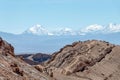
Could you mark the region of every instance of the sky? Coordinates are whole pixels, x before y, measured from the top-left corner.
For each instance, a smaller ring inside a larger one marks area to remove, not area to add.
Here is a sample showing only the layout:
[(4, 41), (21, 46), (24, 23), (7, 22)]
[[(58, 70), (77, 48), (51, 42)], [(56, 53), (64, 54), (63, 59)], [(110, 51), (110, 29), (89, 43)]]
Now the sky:
[(31, 27), (36, 24), (40, 24), (41, 25), (45, 28), (49, 30), (60, 29), (58, 28), (64, 27), (73, 28), (71, 29), (79, 30), (79, 29), (87, 26), (93, 24), (97, 24), (106, 25), (110, 23), (115, 23), (119, 24), (120, 22), (120, 0), (0, 0), (0, 31), (12, 33), (17, 33), (15, 34), (21, 33), (30, 27)]

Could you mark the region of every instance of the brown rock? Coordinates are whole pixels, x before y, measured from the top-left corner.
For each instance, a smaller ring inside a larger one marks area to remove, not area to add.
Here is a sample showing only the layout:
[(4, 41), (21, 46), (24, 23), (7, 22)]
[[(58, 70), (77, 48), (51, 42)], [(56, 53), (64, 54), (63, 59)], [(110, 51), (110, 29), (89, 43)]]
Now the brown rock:
[(19, 58), (15, 57), (14, 52), (14, 48), (9, 44), (5, 41), (1, 39), (0, 40), (0, 80), (53, 80), (53, 79), (45, 74), (44, 74), (40, 72), (36, 69), (30, 65), (26, 63)]
[(48, 61), (43, 64), (45, 65), (38, 65), (32, 66), (26, 63), (19, 58), (15, 57), (14, 52), (14, 48), (9, 44), (5, 41), (0, 38), (0, 80), (119, 80), (120, 78), (120, 46), (118, 45), (114, 45), (104, 41), (90, 40), (82, 42), (76, 42), (71, 45), (68, 45), (63, 48), (59, 51), (53, 54), (51, 59)]
[(15, 56), (14, 53), (14, 49), (12, 45), (3, 40), (2, 39), (1, 37), (0, 40), (0, 49), (1, 53), (5, 55), (10, 54), (13, 56)]
[(56, 52), (50, 60), (45, 63), (45, 65), (47, 68), (48, 69), (52, 69), (52, 71), (55, 79), (56, 78), (58, 80), (92, 80), (119, 80), (120, 78), (120, 63), (119, 61), (120, 57), (119, 52), (120, 54), (120, 46), (114, 45), (104, 41), (90, 40), (82, 42), (76, 42), (71, 45), (68, 45), (63, 48), (58, 52)]

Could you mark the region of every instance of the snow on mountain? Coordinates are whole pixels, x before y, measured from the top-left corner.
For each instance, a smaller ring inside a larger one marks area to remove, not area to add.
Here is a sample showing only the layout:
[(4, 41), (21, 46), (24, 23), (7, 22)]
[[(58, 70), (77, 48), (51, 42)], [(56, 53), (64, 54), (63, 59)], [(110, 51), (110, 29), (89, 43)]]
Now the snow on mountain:
[(50, 32), (41, 26), (42, 25), (36, 24), (38, 25), (35, 25), (24, 32), (25, 33), (27, 33), (37, 35), (52, 35), (54, 34)]
[[(111, 24), (104, 26), (106, 25), (102, 26), (104, 25), (98, 25), (96, 24), (88, 26), (82, 29), (80, 29), (77, 31), (75, 31), (69, 28), (61, 28), (63, 29), (51, 30), (54, 32), (51, 32), (47, 30), (40, 25), (36, 25), (30, 28), (24, 32), (24, 34), (15, 35), (15, 34), (6, 33), (0, 32), (0, 36), (5, 40), (6, 40), (10, 43), (15, 47), (15, 51), (16, 53), (29, 52), (37, 52), (52, 53), (58, 50), (63, 46), (67, 44), (69, 44), (75, 41), (84, 40), (88, 40), (95, 39), (108, 41), (115, 44), (120, 44), (120, 36), (119, 38), (120, 32), (120, 24), (112, 24), (111, 22)], [(44, 36), (37, 36), (35, 35), (42, 35)], [(50, 36), (48, 35), (53, 35), (55, 36)], [(57, 33), (52, 33), (55, 32)], [(25, 35), (28, 34), (30, 35)], [(75, 36), (70, 36), (73, 35)], [(34, 35), (32, 35), (33, 33)], [(97, 33), (99, 34), (96, 34)], [(49, 36), (46, 36), (47, 35)]]
[(108, 26), (108, 30), (110, 33), (115, 32), (120, 32), (120, 24), (112, 24), (111, 22)]
[(76, 35), (76, 32), (74, 31), (70, 28), (64, 28), (60, 29), (57, 33), (59, 35)]
[(79, 31), (84, 34), (90, 33), (94, 33), (92, 34), (96, 33), (100, 33), (104, 34), (113, 33), (120, 32), (120, 24), (114, 24), (110, 23), (110, 24), (105, 26), (96, 24), (91, 25), (84, 28)]
[(94, 32), (102, 31), (104, 28), (103, 26), (96, 24), (92, 25), (91, 25), (81, 30), (81, 32), (85, 33)]
[(74, 31), (73, 29), (69, 28), (63, 28), (56, 30), (52, 30), (52, 32), (51, 32), (44, 28), (40, 25), (39, 24), (35, 25), (24, 32), (24, 33), (38, 35), (55, 35), (59, 36), (64, 35), (85, 35), (91, 33), (91, 34), (100, 33), (104, 34), (120, 32), (120, 24), (114, 24), (110, 23), (109, 25), (100, 25), (96, 24), (90, 25), (84, 28), (79, 30), (80, 31)]

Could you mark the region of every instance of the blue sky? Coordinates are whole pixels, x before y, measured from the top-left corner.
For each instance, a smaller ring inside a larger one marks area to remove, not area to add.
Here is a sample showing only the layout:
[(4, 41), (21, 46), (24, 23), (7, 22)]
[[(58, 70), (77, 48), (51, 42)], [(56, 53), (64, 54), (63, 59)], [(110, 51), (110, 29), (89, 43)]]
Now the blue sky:
[(86, 26), (93, 24), (98, 24), (105, 25), (111, 23), (120, 23), (120, 0), (0, 0), (0, 31), (15, 33), (20, 33), (32, 26), (36, 24), (40, 24), (44, 27), (49, 30), (57, 29), (61, 27), (68, 27), (77, 30)]

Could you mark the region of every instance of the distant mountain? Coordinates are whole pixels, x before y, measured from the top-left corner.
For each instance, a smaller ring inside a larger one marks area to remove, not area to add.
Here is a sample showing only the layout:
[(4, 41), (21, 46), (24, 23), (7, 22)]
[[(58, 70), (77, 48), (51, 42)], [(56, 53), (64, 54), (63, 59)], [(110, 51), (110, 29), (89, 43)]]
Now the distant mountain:
[(40, 25), (38, 24), (36, 25), (35, 25), (24, 32), (22, 33), (24, 34), (28, 34), (41, 35), (54, 35)]
[(94, 25), (87, 26), (87, 27), (82, 29), (81, 32), (84, 33), (96, 33), (97, 32), (98, 33), (103, 31), (105, 27), (97, 24), (92, 24)]
[[(79, 30), (78, 32), (73, 30), (73, 29), (68, 28), (64, 28), (51, 32), (47, 30), (41, 26), (40, 25), (36, 25), (32, 27), (25, 31), (21, 34), (14, 34), (2, 32), (0, 32), (0, 36), (4, 38), (3, 39), (8, 41), (10, 43), (15, 47), (15, 52), (18, 53), (40, 53), (38, 52), (45, 53), (52, 53), (59, 50), (59, 49), (65, 45), (69, 44), (75, 41), (81, 41), (95, 39), (100, 40), (104, 40), (110, 42), (114, 44), (120, 44), (120, 36), (119, 38), (120, 32), (120, 24), (110, 24), (106, 26), (104, 24), (104, 26), (96, 24), (92, 25), (91, 25)], [(50, 35), (51, 34), (53, 35)]]
[(40, 35), (51, 35), (49, 36), (54, 35), (58, 36), (67, 35), (85, 35), (91, 33), (89, 34), (99, 33), (104, 34), (113, 33), (120, 32), (120, 24), (115, 24), (111, 23), (109, 24), (105, 26), (106, 25), (102, 25), (96, 24), (90, 25), (77, 31), (72, 30), (74, 29), (68, 28), (63, 28), (59, 30), (54, 31), (54, 28), (53, 31), (50, 31), (44, 28), (40, 25), (39, 24), (35, 25), (32, 27), (23, 32), (23, 34), (27, 34)]
[(105, 26), (106, 25), (101, 25), (95, 24), (88, 26), (80, 30), (80, 32), (86, 34), (91, 33), (92, 34), (99, 33), (104, 34), (115, 33), (120, 32), (120, 24), (115, 24), (111, 23), (109, 24)]
[(39, 53), (35, 53), (33, 54), (20, 54), (15, 56), (20, 57), (22, 57), (24, 61), (31, 65), (41, 64), (43, 62), (51, 58), (51, 55), (47, 54)]
[(0, 36), (2, 37), (3, 35), (3, 37), (6, 36), (7, 37), (11, 36), (15, 36), (15, 34), (4, 32), (0, 32)]
[(38, 24), (36, 25), (35, 25), (32, 27), (31, 27), (22, 33), (22, 34), (26, 34), (39, 35), (50, 35), (48, 36), (55, 35), (59, 36), (62, 35), (76, 35), (76, 32), (69, 28), (63, 28), (59, 30), (50, 32), (51, 31), (49, 31), (40, 25)]
[(63, 28), (57, 31), (52, 32), (55, 33), (53, 34), (58, 36), (67, 35), (77, 35), (77, 32), (76, 32), (70, 28), (66, 28), (68, 27), (64, 28)]

